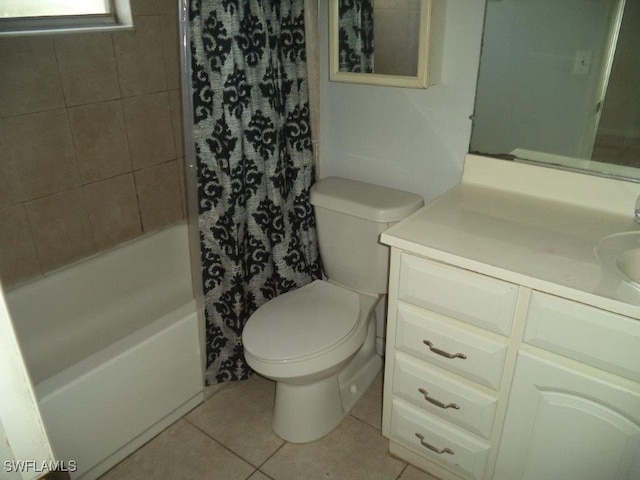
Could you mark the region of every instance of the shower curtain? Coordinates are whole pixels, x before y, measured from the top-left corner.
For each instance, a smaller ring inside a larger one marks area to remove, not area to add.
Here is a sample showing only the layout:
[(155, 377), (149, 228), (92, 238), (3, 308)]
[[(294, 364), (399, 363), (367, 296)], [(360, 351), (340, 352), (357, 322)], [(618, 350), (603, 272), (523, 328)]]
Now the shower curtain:
[(190, 30), (195, 152), (198, 174), (199, 220), (206, 321), (206, 384), (247, 378), (252, 372), (244, 360), (241, 339), (242, 330), (249, 316), (267, 300), (320, 278), (321, 270), (314, 216), (309, 201), (309, 191), (315, 177), (311, 137), (306, 65), (303, 0), (190, 0)]
[(373, 0), (339, 0), (338, 5), (339, 27), (339, 71), (346, 72), (374, 73), (374, 29)]

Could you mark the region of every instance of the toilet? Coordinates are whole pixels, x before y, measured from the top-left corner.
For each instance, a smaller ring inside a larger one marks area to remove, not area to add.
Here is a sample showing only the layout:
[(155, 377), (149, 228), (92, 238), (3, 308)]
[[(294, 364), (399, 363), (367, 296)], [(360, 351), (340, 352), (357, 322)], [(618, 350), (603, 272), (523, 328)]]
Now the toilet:
[(324, 436), (337, 426), (361, 397), (381, 369), (383, 361), (380, 349), (376, 349), (376, 307), (387, 292), (389, 249), (378, 242), (380, 233), (425, 205), (421, 196), (406, 192), (338, 177), (328, 177), (315, 183), (311, 189), (310, 200), (315, 212), (321, 257), (327, 280), (317, 280), (305, 286), (272, 299), (256, 310), (246, 323), (242, 336), (246, 361), (255, 372), (276, 382), (273, 428), (276, 434), (286, 441), (297, 443), (309, 442)]

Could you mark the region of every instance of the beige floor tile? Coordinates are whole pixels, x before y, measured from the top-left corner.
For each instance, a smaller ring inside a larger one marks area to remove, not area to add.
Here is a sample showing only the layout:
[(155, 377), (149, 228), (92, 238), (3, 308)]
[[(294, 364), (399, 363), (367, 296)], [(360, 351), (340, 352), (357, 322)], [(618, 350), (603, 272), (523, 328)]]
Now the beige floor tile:
[(382, 396), (383, 374), (380, 372), (370, 387), (353, 409), (351, 413), (353, 416), (365, 422), (379, 430), (381, 430), (382, 417)]
[(247, 480), (271, 480), (271, 478), (266, 475), (258, 470), (259, 471), (254, 472)]
[(402, 473), (398, 480), (438, 480), (437, 477), (434, 477), (410, 465), (408, 465), (406, 469)]
[(218, 480), (244, 480), (250, 476), (254, 468), (242, 460), (184, 420), (180, 420), (152, 440), (101, 477), (101, 480), (137, 480), (160, 479), (183, 480), (205, 479)]
[(325, 479), (356, 480), (364, 479), (371, 480), (395, 480), (406, 465), (402, 462), (393, 458), (387, 452), (388, 443), (378, 430), (349, 415), (334, 431), (317, 441), (305, 444), (286, 444), (259, 469), (275, 480)]
[(276, 451), (284, 443), (272, 430), (271, 422), (275, 390), (275, 383), (256, 375), (248, 380), (231, 385), (209, 399), (202, 405), (187, 415), (186, 419), (244, 459), (256, 466), (260, 465)]

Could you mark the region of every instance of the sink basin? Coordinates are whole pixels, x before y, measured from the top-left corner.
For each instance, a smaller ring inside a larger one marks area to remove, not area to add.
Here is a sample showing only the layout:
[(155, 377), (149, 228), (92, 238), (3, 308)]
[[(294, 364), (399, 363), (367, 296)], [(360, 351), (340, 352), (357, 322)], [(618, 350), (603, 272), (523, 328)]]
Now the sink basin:
[(635, 287), (640, 289), (640, 231), (632, 231), (611, 235), (604, 238), (599, 242), (595, 249), (595, 253), (596, 257), (600, 262), (604, 269), (612, 269)]
[(640, 285), (640, 247), (620, 253), (616, 259), (616, 265), (623, 275), (636, 284)]

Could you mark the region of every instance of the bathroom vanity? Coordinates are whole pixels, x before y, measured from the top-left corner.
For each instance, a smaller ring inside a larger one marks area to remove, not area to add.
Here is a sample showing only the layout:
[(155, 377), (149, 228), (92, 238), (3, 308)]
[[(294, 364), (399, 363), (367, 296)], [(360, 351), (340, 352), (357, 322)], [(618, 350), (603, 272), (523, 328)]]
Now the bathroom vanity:
[[(621, 254), (631, 255), (631, 274), (635, 274), (635, 248), (640, 248), (640, 229), (633, 221), (635, 201), (640, 193), (640, 184), (468, 155), (461, 184), (383, 234), (380, 240), (391, 247), (391, 257), (383, 417), (383, 433), (390, 441), (389, 452), (442, 479), (506, 480), (523, 479), (570, 480), (639, 479), (640, 473), (640, 286), (634, 285), (620, 261)], [(624, 243), (611, 236), (621, 232), (632, 232)]]

